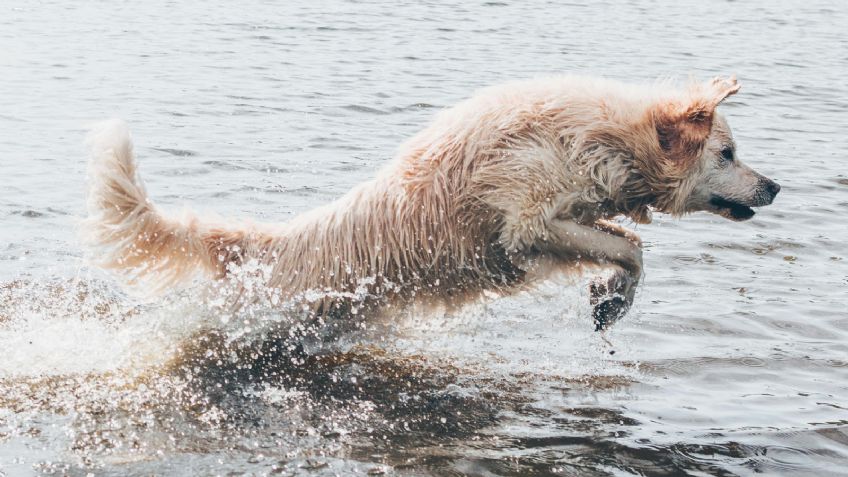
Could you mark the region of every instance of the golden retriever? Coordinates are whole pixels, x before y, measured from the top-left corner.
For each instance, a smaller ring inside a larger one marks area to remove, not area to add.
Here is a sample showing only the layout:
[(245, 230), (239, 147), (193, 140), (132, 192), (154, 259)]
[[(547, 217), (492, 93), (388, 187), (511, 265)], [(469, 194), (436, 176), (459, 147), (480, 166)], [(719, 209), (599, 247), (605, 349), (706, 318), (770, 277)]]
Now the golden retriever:
[(298, 301), (317, 315), (435, 299), (447, 304), (460, 304), (485, 292), (507, 293), (531, 283), (553, 268), (579, 270), (586, 266), (612, 268), (611, 278), (593, 281), (590, 292), (596, 328), (601, 330), (627, 312), (642, 273), (641, 242), (637, 234), (609, 220), (624, 216), (638, 223), (650, 222), (652, 209), (677, 216), (694, 211), (709, 211), (734, 220), (748, 220), (755, 212), (750, 208), (771, 204), (780, 186), (739, 162), (728, 124), (715, 108), (740, 88), (734, 76), (680, 87), (667, 83), (632, 85), (590, 77), (566, 76), (512, 83), (490, 88), (439, 114), (429, 126), (402, 145), (395, 159), (374, 177), (336, 200), (283, 224), (256, 224), (188, 215), (178, 218), (168, 216), (151, 203), (138, 177), (129, 132), (122, 121), (107, 121), (89, 135), (92, 154), (85, 238), (97, 266), (118, 271), (131, 282), (152, 290), (163, 290), (188, 281), (200, 269), (223, 281), (248, 268), (278, 300)]

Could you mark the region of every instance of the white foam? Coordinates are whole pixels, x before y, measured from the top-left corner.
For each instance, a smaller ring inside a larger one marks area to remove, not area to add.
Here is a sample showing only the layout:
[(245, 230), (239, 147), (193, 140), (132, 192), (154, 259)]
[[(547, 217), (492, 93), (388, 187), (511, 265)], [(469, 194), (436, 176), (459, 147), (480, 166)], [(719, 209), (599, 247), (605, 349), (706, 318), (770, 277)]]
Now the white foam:
[(177, 350), (181, 338), (205, 326), (201, 308), (184, 299), (174, 298), (147, 307), (135, 306), (128, 302), (106, 301), (101, 297), (87, 295), (81, 299), (75, 286), (56, 289), (44, 284), (28, 283), (18, 288), (6, 304), (7, 321), (0, 326), (0, 378), (95, 373), (146, 368), (163, 362)]

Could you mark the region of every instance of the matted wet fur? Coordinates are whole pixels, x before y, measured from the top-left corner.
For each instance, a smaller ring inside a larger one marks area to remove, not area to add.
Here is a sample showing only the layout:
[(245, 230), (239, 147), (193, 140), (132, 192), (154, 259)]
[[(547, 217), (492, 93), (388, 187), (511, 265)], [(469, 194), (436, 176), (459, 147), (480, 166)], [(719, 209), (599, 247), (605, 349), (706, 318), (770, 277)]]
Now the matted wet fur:
[(131, 283), (151, 293), (187, 283), (200, 269), (221, 280), (247, 264), (257, 265), (267, 288), (286, 300), (301, 300), (318, 314), (357, 305), (380, 306), (428, 299), (458, 305), (487, 291), (510, 292), (539, 279), (552, 269), (579, 270), (586, 266), (612, 268), (612, 277), (592, 284), (593, 317), (599, 330), (625, 313), (642, 274), (641, 242), (635, 233), (609, 220), (622, 215), (638, 223), (651, 222), (651, 209), (677, 216), (704, 209), (738, 221), (750, 218), (753, 207), (770, 204), (780, 187), (738, 161), (728, 125), (715, 108), (740, 88), (734, 77), (679, 87), (670, 83), (631, 85), (598, 78), (567, 76), (512, 83), (484, 90), (456, 106), (440, 113), (428, 127), (402, 145), (395, 159), (372, 180), (362, 184), (334, 202), (301, 215), (284, 224), (258, 224), (219, 219), (201, 219), (189, 213), (178, 218), (166, 215), (151, 203), (138, 177), (129, 132), (122, 121), (103, 122), (89, 137), (92, 154), (85, 238), (97, 266), (118, 271)]

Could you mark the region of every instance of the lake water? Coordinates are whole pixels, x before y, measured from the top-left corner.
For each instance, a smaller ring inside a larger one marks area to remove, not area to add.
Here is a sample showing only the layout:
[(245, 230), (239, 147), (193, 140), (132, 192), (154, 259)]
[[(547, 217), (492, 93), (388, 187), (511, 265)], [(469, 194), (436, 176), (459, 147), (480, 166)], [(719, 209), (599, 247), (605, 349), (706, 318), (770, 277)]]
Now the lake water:
[[(587, 5), (532, 0), (523, 2), (308, 2), (74, 2), (6, 0), (0, 4), (0, 475), (750, 475), (848, 475), (848, 80), (848, 8), (841, 2), (592, 2)], [(705, 214), (639, 226), (645, 245), (646, 276), (633, 311), (610, 333), (611, 347), (593, 333), (584, 286), (550, 282), (529, 293), (446, 314), (411, 311), (325, 341), (290, 338), (286, 317), (273, 310), (226, 320), (193, 288), (150, 302), (127, 296), (111, 277), (86, 265), (75, 227), (84, 210), (86, 152), (82, 142), (89, 122), (116, 116), (126, 119), (134, 132), (142, 175), (154, 200), (166, 209), (192, 208), (279, 222), (343, 194), (389, 161), (397, 145), (425, 126), (432, 115), (488, 84), (562, 72), (601, 75), (627, 81), (737, 73), (744, 88), (722, 108), (734, 130), (742, 159), (784, 186), (775, 203), (744, 224)]]

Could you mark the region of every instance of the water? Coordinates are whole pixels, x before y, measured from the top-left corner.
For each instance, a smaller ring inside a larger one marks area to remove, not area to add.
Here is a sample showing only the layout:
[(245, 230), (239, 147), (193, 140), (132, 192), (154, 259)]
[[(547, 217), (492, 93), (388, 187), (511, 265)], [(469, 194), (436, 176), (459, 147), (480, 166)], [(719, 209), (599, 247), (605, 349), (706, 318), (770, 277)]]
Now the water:
[[(0, 4), (0, 449), (0, 475), (334, 475), (843, 475), (848, 473), (848, 265), (848, 185), (846, 132), (848, 11), (841, 2), (714, 2), (558, 4), (540, 1), (440, 3), (242, 2), (11, 2)], [(645, 241), (646, 278), (631, 314), (610, 334), (614, 352), (592, 332), (584, 286), (551, 282), (530, 293), (450, 313), (409, 312), (332, 336), (289, 336), (291, 320), (275, 309), (260, 310), (225, 323), (195, 287), (150, 303), (125, 295), (110, 277), (86, 266), (74, 229), (84, 208), (85, 152), (82, 141), (88, 123), (115, 115), (131, 122), (143, 175), (153, 199), (171, 210), (187, 205), (224, 214), (279, 222), (342, 194), (388, 161), (397, 145), (423, 127), (434, 113), (488, 84), (559, 72), (597, 74), (628, 81), (650, 81), (663, 76), (738, 74), (744, 89), (724, 106), (744, 160), (784, 186), (775, 204), (743, 224), (700, 213), (675, 222), (664, 216), (638, 229)]]

